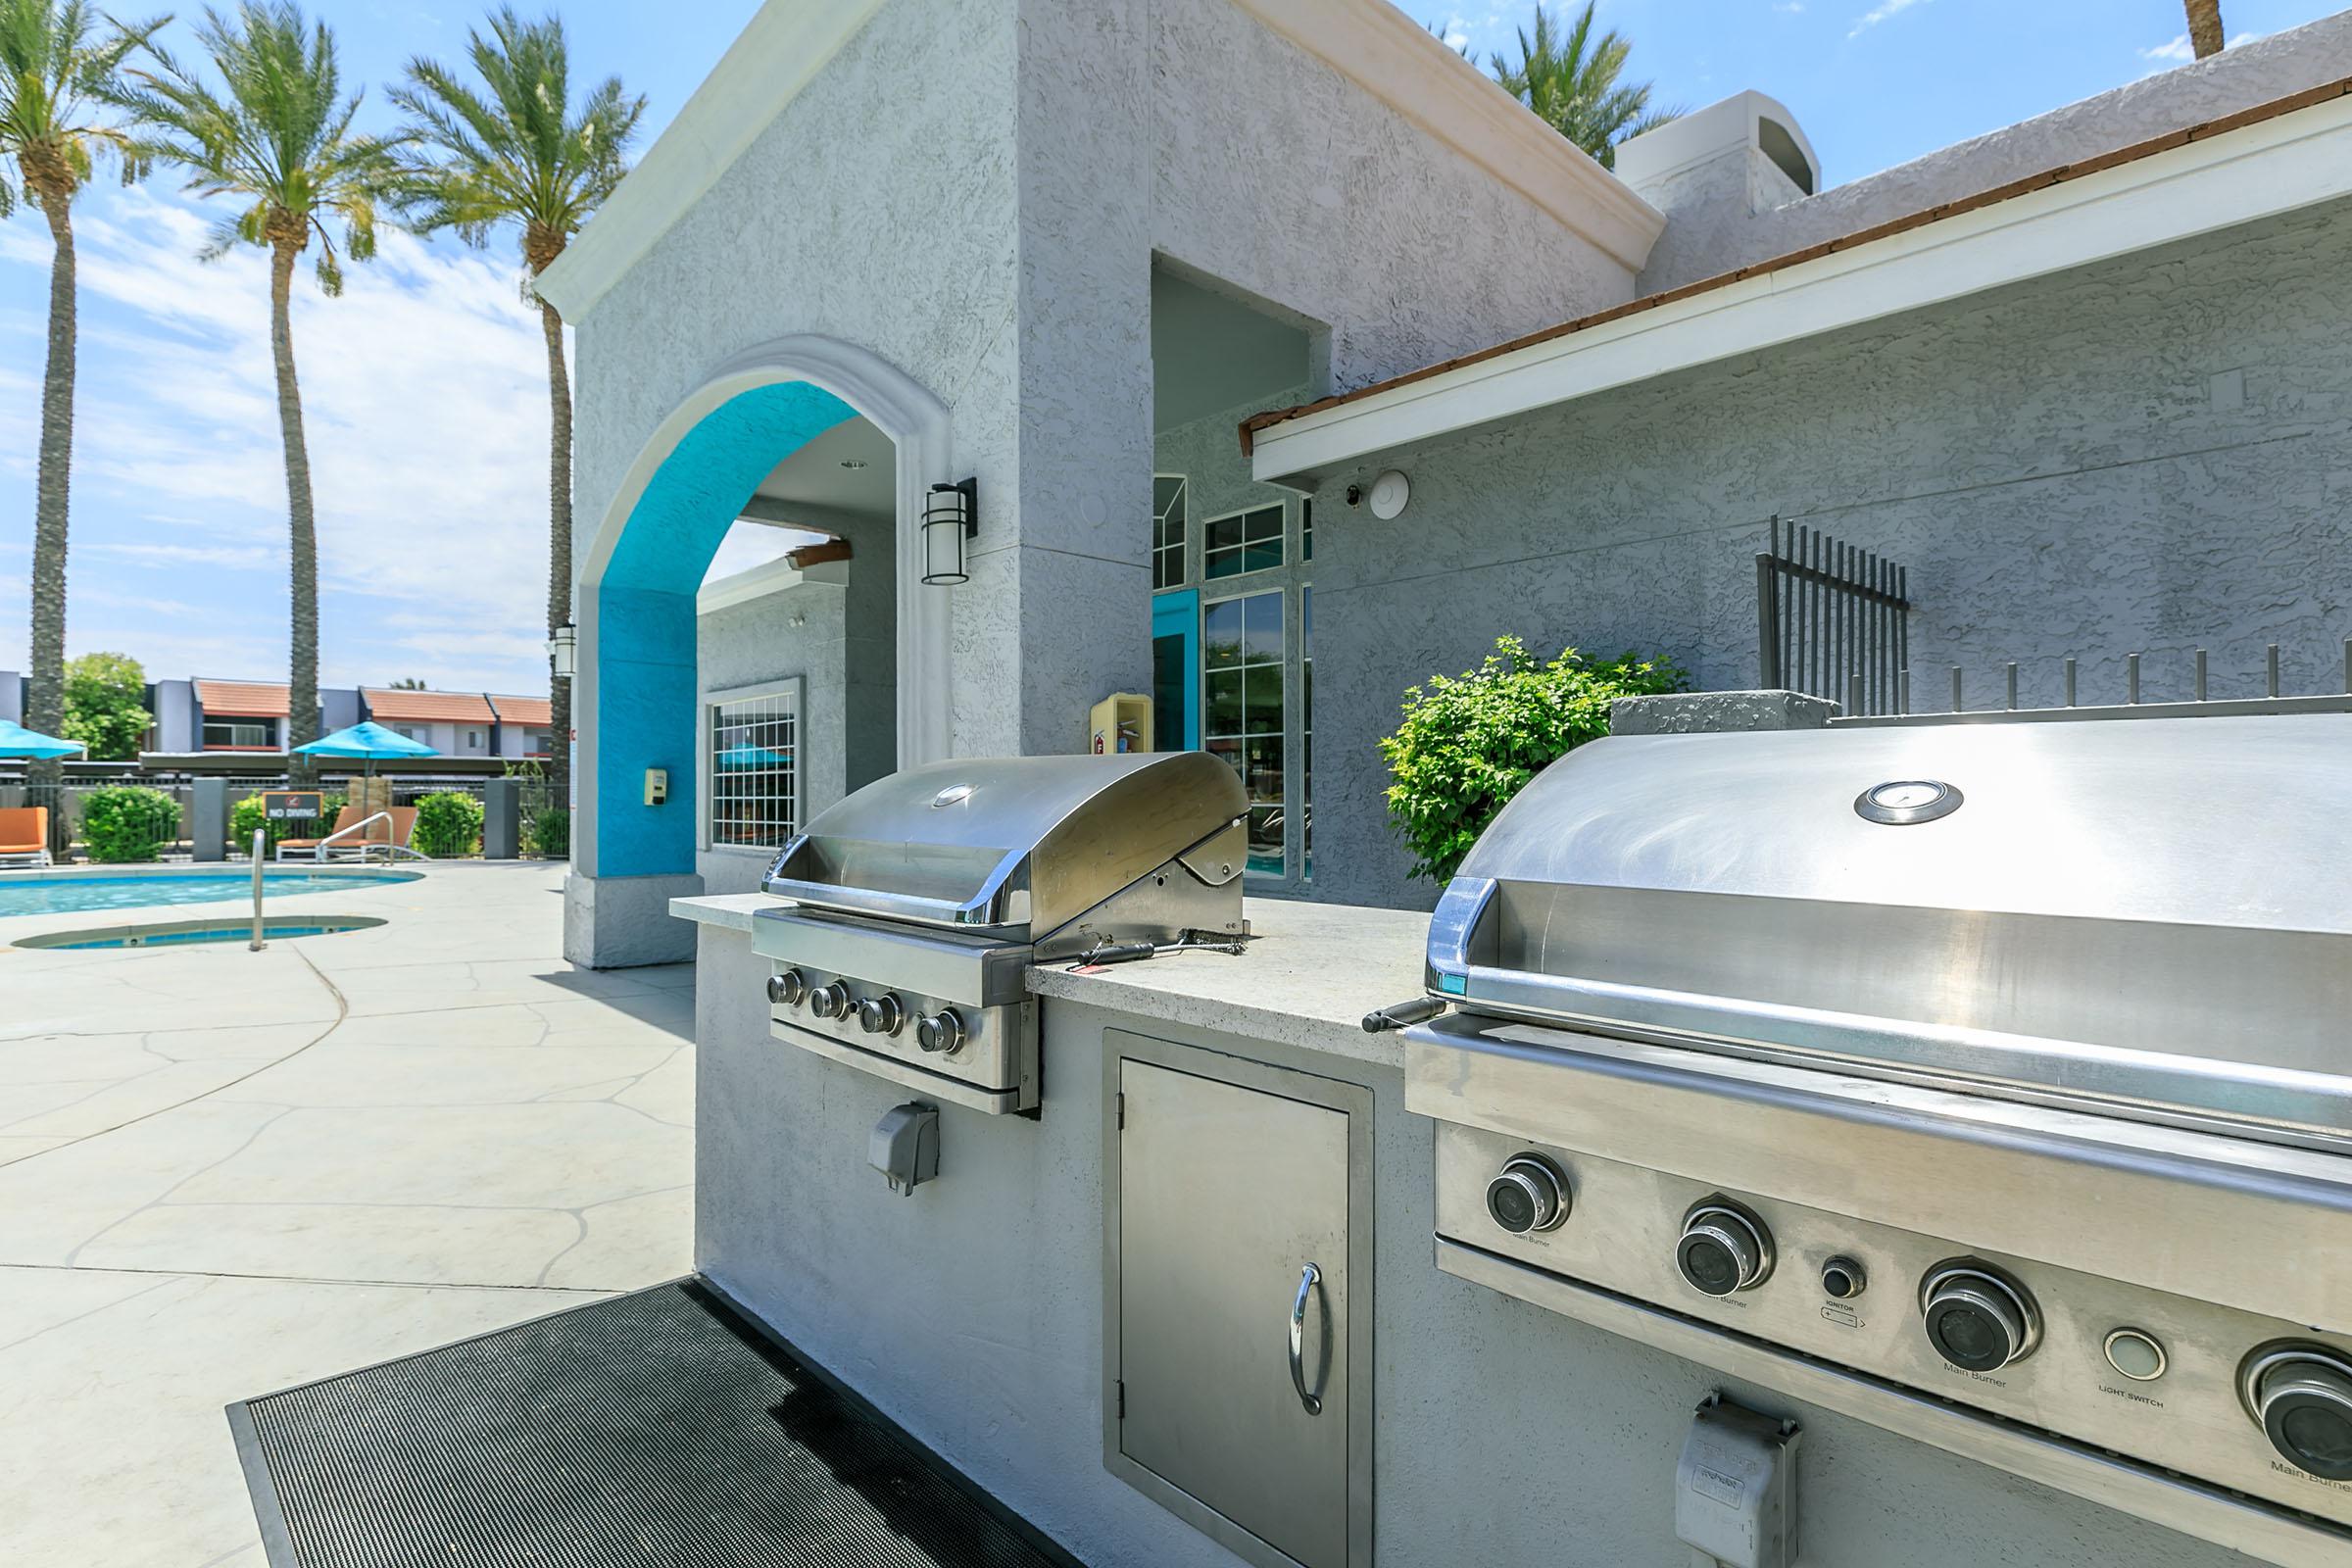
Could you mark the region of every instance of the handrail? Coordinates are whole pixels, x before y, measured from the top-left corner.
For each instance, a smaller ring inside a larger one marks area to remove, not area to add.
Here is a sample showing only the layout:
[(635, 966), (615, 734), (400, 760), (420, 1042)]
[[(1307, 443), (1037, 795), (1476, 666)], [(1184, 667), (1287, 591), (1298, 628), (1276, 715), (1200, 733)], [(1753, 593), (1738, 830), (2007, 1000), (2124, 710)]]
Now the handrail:
[(262, 951), (266, 946), (264, 909), (263, 906), (265, 869), (267, 861), (267, 828), (256, 828), (250, 858), (253, 869), (252, 874), (253, 911), (249, 951)]

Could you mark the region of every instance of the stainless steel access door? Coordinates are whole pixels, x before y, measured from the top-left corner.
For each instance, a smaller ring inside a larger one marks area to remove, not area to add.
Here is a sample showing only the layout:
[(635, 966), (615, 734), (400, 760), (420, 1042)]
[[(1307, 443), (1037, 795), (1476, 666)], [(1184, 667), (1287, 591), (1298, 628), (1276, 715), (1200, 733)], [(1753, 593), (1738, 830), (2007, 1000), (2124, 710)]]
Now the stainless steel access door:
[(1113, 1214), (1111, 1466), (1234, 1548), (1260, 1561), (1339, 1568), (1369, 1558), (1368, 1405), (1349, 1385), (1369, 1369), (1368, 1320), (1351, 1312), (1358, 1273), (1368, 1301), (1368, 1252), (1349, 1253), (1368, 1235), (1369, 1215), (1351, 1216), (1351, 1180), (1361, 1166), (1356, 1143), (1368, 1132), (1368, 1095), (1359, 1114), (1225, 1079), (1291, 1080), (1322, 1099), (1366, 1095), (1360, 1089), (1196, 1052), (1210, 1077), (1132, 1054), (1156, 1044), (1111, 1034), (1116, 1176)]

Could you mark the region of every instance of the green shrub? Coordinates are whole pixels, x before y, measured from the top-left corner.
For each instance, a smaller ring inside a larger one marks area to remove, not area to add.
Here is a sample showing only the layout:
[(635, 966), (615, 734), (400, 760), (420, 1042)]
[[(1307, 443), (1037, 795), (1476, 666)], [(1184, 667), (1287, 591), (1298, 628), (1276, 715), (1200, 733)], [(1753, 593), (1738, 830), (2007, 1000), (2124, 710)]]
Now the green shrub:
[(319, 817), (314, 820), (268, 820), (265, 815), (266, 807), (262, 796), (256, 795), (239, 801), (231, 808), (229, 829), (231, 852), (249, 852), (255, 830), (265, 830), (267, 850), (273, 853), (278, 843), (286, 839), (308, 839), (322, 838), (332, 831), (335, 820), (348, 801), (347, 795), (329, 793), (322, 795)]
[(536, 853), (543, 858), (553, 859), (566, 858), (568, 854), (568, 810), (562, 808), (548, 808), (536, 813), (530, 825), (530, 841)]
[(156, 860), (161, 845), (177, 841), (178, 808), (172, 797), (159, 790), (141, 786), (116, 786), (92, 790), (82, 800), (81, 834), (90, 859), (100, 863), (121, 863)]
[(435, 858), (465, 858), (477, 852), (484, 819), (482, 802), (464, 792), (442, 792), (423, 797), (415, 803), (417, 812), (413, 842), (415, 848)]
[(1601, 664), (1569, 648), (1547, 662), (1539, 662), (1516, 637), (1503, 636), (1480, 668), (1455, 677), (1438, 676), (1406, 693), (1401, 726), (1379, 743), (1393, 781), (1386, 793), (1391, 824), (1415, 858), (1410, 874), (1440, 881), (1449, 880), (1476, 840), (1512, 797), (1541, 769), (1577, 746), (1608, 733), (1610, 704), (1617, 698), (1686, 690), (1688, 674), (1671, 663), (1642, 661), (1631, 653)]

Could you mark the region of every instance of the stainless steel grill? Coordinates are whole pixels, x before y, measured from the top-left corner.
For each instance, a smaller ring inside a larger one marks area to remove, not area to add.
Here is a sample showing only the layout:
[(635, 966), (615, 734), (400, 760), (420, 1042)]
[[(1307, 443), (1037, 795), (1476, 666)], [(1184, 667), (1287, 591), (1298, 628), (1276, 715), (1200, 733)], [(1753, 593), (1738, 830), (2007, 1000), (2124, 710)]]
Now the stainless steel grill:
[(862, 788), (817, 816), (778, 854), (763, 886), (794, 905), (759, 911), (753, 945), (774, 962), (768, 989), (774, 1036), (952, 1102), (991, 1111), (1034, 1111), (1040, 1099), (1037, 1018), (1024, 971), (1033, 962), (1132, 954), (1200, 940), (1230, 942), (1248, 935), (1242, 912), (1246, 794), (1232, 767), (1204, 753), (957, 760), (908, 769)]
[(1408, 1106), (1438, 1119), (1439, 1262), (1447, 1270), (2281, 1562), (2342, 1561), (2351, 1549), (2352, 1363), (2352, 714), (1609, 738), (1543, 773), (1486, 834), (1440, 904), (1429, 938), (1429, 989), (1458, 1010), (1407, 1033)]

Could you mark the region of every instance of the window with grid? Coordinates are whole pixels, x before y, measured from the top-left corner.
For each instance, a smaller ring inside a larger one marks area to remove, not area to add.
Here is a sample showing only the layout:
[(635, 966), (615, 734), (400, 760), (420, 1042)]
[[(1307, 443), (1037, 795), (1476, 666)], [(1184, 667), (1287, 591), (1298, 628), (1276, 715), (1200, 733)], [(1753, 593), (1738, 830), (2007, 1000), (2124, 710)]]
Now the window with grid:
[(1242, 776), (1249, 800), (1248, 865), (1251, 871), (1279, 873), (1283, 870), (1286, 804), (1284, 591), (1278, 589), (1203, 606), (1204, 748), (1228, 761)]
[(768, 851), (780, 848), (796, 829), (799, 812), (797, 761), (798, 688), (710, 703), (707, 708), (708, 842), (710, 848), (746, 847)]
[(1159, 475), (1154, 478), (1154, 514), (1152, 555), (1153, 590), (1179, 585), (1185, 578), (1185, 550), (1187, 535), (1187, 483), (1183, 476)]
[(1278, 503), (1208, 520), (1204, 528), (1203, 553), (1203, 576), (1211, 579), (1281, 566), (1285, 559), (1285, 523), (1283, 504)]

